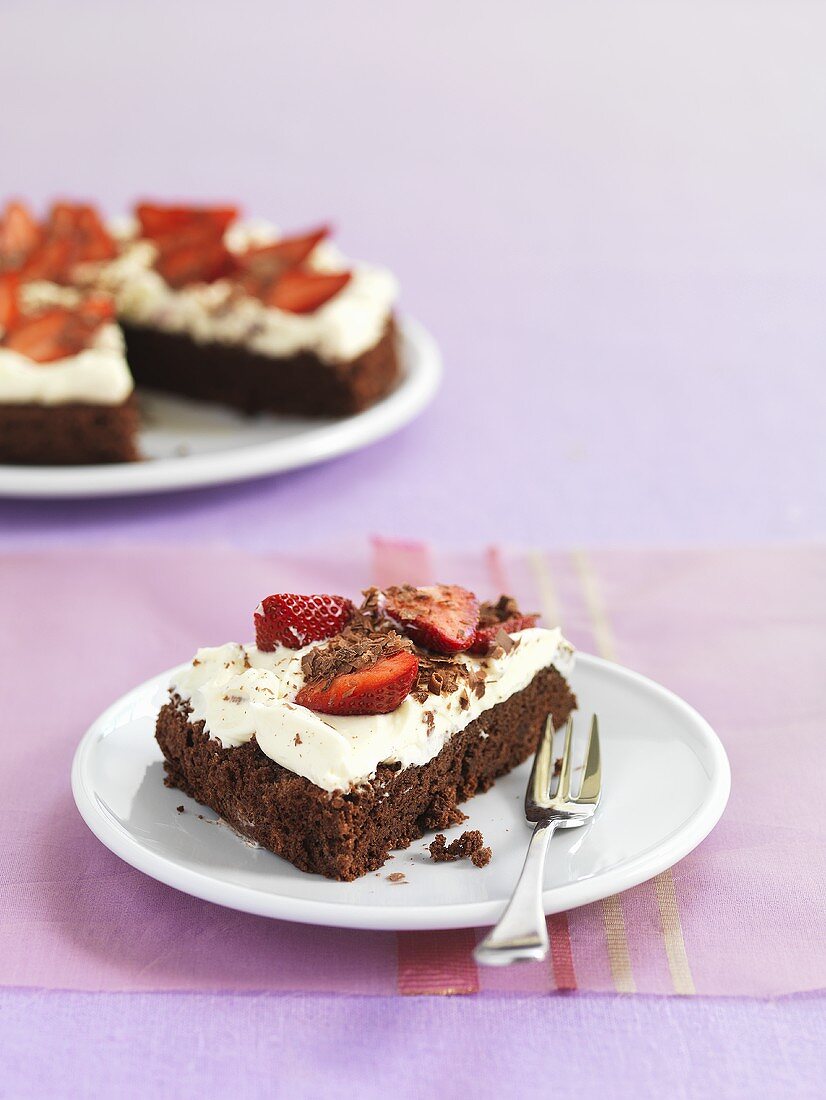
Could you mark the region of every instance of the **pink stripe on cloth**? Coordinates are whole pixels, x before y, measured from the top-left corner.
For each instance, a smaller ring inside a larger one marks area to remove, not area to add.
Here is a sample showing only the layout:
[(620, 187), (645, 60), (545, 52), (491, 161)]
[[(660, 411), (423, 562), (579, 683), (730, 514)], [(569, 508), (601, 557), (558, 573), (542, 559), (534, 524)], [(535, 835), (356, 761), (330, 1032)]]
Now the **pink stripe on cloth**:
[[(580, 989), (670, 993), (690, 981), (702, 995), (778, 995), (826, 987), (823, 951), (826, 868), (822, 815), (804, 780), (822, 772), (822, 722), (826, 695), (826, 552), (818, 547), (725, 551), (615, 551), (589, 554), (590, 590), (573, 555), (486, 551), (463, 555), (377, 539), (296, 555), (253, 556), (218, 547), (73, 550), (0, 556), (0, 694), (4, 701), (4, 746), (0, 768), (0, 984), (100, 990), (297, 990), (372, 993), (444, 991), (541, 994), (574, 984)], [(476, 971), (471, 951), (481, 931), (431, 934), (360, 933), (293, 925), (224, 910), (163, 887), (119, 861), (94, 839), (76, 813), (67, 784), (72, 753), (84, 729), (114, 698), (159, 670), (187, 658), (197, 646), (250, 636), (250, 612), (263, 594), (279, 589), (357, 591), (371, 582), (437, 580), (463, 582), (488, 597), (506, 586), (531, 610), (554, 606), (572, 641), (591, 650), (609, 631), (618, 659), (685, 695), (717, 727), (731, 756), (734, 779), (730, 808), (710, 838), (659, 882), (549, 920), (553, 949), (550, 961), (504, 971)], [(768, 789), (780, 805), (795, 804), (795, 817), (785, 824), (768, 818), (765, 810)]]

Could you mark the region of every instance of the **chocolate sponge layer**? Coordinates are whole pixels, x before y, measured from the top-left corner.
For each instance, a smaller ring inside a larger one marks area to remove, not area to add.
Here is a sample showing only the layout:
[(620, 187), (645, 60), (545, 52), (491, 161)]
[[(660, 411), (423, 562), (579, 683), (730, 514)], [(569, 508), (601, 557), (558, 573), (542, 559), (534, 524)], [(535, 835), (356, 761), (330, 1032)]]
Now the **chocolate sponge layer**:
[(134, 396), (117, 405), (74, 403), (52, 405), (26, 404), (0, 404), (0, 464), (59, 465), (84, 465), (134, 461), (139, 457), (137, 449), (138, 413)]
[(227, 405), (247, 413), (266, 412), (308, 416), (343, 416), (363, 410), (390, 391), (399, 376), (399, 362), (395, 324), (390, 321), (378, 344), (350, 362), (328, 363), (307, 351), (283, 359), (260, 355), (240, 345), (197, 342), (187, 335), (138, 326), (121, 321), (127, 348), (127, 359), (137, 384), (193, 398)]

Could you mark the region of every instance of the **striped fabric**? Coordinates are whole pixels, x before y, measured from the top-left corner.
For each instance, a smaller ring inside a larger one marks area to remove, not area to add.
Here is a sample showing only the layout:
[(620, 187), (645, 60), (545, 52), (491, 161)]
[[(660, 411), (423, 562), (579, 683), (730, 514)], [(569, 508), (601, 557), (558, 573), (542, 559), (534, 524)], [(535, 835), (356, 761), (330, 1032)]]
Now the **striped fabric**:
[[(826, 553), (819, 547), (748, 550), (519, 552), (447, 553), (413, 542), (377, 539), (297, 556), (244, 554), (223, 548), (66, 550), (47, 554), (0, 555), (0, 587), (9, 611), (0, 622), (0, 684), (9, 718), (0, 777), (0, 985), (91, 990), (205, 990), (488, 995), (583, 990), (670, 995), (780, 995), (826, 986), (824, 942), (826, 847), (817, 799), (801, 798), (801, 777), (820, 774), (826, 700)], [(235, 913), (170, 890), (121, 863), (94, 839), (77, 816), (68, 792), (68, 770), (74, 746), (86, 726), (115, 696), (202, 645), (246, 635), (249, 610), (265, 592), (277, 589), (355, 591), (369, 583), (455, 581), (488, 595), (507, 590), (565, 630), (576, 646), (643, 671), (691, 700), (722, 734), (733, 766), (733, 793), (725, 817), (706, 842), (674, 868), (619, 896), (548, 918), (550, 959), (509, 969), (477, 969), (471, 954), (484, 929), (400, 934), (318, 929)], [(20, 656), (42, 652), (43, 617), (30, 614), (46, 591), (64, 612), (48, 621), (51, 658), (46, 665)], [(796, 804), (794, 820), (780, 827), (764, 814), (769, 761), (773, 797)]]

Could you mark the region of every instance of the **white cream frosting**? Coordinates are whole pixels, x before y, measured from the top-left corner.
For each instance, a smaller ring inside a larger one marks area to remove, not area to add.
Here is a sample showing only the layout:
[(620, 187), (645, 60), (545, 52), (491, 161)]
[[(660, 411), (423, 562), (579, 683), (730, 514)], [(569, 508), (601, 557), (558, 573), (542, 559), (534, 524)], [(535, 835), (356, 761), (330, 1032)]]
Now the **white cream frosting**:
[[(174, 290), (153, 267), (157, 252), (152, 241), (130, 239), (130, 224), (121, 222), (112, 227), (123, 243), (120, 257), (106, 264), (87, 265), (78, 273), (82, 281), (114, 295), (119, 315), (128, 322), (155, 327), (168, 332), (185, 333), (200, 342), (239, 343), (260, 354), (278, 359), (309, 350), (329, 362), (346, 362), (371, 349), (382, 336), (397, 296), (397, 282), (387, 270), (360, 263), (352, 268), (331, 244), (318, 244), (307, 263), (317, 271), (353, 270), (349, 283), (329, 301), (310, 314), (296, 314), (269, 307), (256, 298), (235, 292), (228, 279)], [(281, 234), (266, 223), (252, 222), (232, 227), (226, 235), (227, 246), (234, 251), (277, 240)]]
[[(532, 628), (513, 635), (519, 644), (495, 659), (460, 654), (458, 660), (485, 672), (485, 692), (481, 698), (469, 691), (469, 705), (462, 710), (459, 700), (461, 690), (446, 696), (429, 695), (423, 704), (410, 696), (392, 713), (372, 716), (335, 716), (316, 713), (294, 703), (295, 695), (304, 682), (300, 660), (313, 646), (295, 651), (282, 646), (272, 653), (235, 643), (199, 650), (192, 664), (177, 676), (170, 689), (191, 704), (193, 721), (204, 720), (206, 731), (226, 748), (244, 744), (255, 735), (260, 749), (275, 762), (330, 792), (370, 781), (380, 763), (400, 763), (402, 767), (424, 764), (438, 754), (449, 739), (489, 709), (525, 688), (538, 671), (552, 664), (565, 675), (573, 664), (573, 649), (557, 630)], [(432, 725), (425, 717), (432, 713)]]
[(76, 402), (101, 405), (114, 405), (122, 403), (132, 393), (133, 381), (126, 362), (123, 336), (117, 324), (107, 322), (98, 328), (90, 345), (74, 356), (45, 363), (35, 362), (11, 349), (0, 346), (0, 403), (54, 405)]

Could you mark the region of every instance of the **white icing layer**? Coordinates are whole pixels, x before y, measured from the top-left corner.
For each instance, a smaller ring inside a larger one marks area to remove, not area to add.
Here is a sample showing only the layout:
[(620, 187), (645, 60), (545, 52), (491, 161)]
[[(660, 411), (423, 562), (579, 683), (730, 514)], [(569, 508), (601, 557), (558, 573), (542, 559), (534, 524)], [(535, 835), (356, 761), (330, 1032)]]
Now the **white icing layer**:
[[(241, 293), (226, 280), (174, 289), (153, 269), (157, 249), (150, 241), (125, 238), (121, 255), (114, 261), (99, 265), (87, 265), (79, 274), (82, 281), (114, 295), (119, 315), (129, 322), (187, 335), (200, 342), (243, 344), (252, 351), (275, 358), (292, 356), (302, 351), (312, 352), (328, 362), (347, 362), (373, 347), (380, 340), (390, 317), (397, 294), (397, 280), (385, 269), (361, 264), (354, 266), (351, 281), (329, 301), (311, 314), (295, 314), (269, 307), (254, 297)], [(231, 250), (241, 251), (249, 245), (278, 240), (279, 234), (273, 227), (255, 222), (230, 228), (226, 243)], [(331, 245), (323, 243), (313, 251), (308, 265), (319, 271), (336, 271), (351, 267)], [(121, 224), (115, 230), (123, 238), (125, 226)]]
[[(337, 716), (317, 714), (292, 702), (303, 681), (301, 659), (313, 646), (295, 651), (283, 647), (268, 653), (235, 643), (199, 650), (193, 662), (170, 687), (192, 706), (192, 721), (204, 720), (206, 730), (225, 747), (235, 747), (255, 737), (262, 751), (279, 764), (328, 791), (342, 790), (371, 780), (379, 763), (400, 763), (402, 767), (423, 764), (435, 757), (451, 737), (492, 707), (525, 688), (538, 671), (552, 664), (565, 675), (573, 664), (573, 650), (558, 630), (532, 628), (513, 635), (520, 643), (497, 659), (460, 655), (459, 660), (484, 671), (486, 688), (483, 698), (469, 692), (469, 705), (463, 711), (459, 702), (460, 691), (447, 696), (430, 696), (421, 704), (410, 695), (393, 713), (373, 716)], [(432, 729), (424, 716), (432, 713)]]
[(133, 390), (133, 381), (126, 363), (122, 333), (116, 324), (106, 323), (97, 330), (90, 346), (73, 356), (47, 363), (37, 363), (13, 350), (0, 346), (0, 403), (56, 405), (74, 402), (103, 405), (116, 405), (126, 400)]

